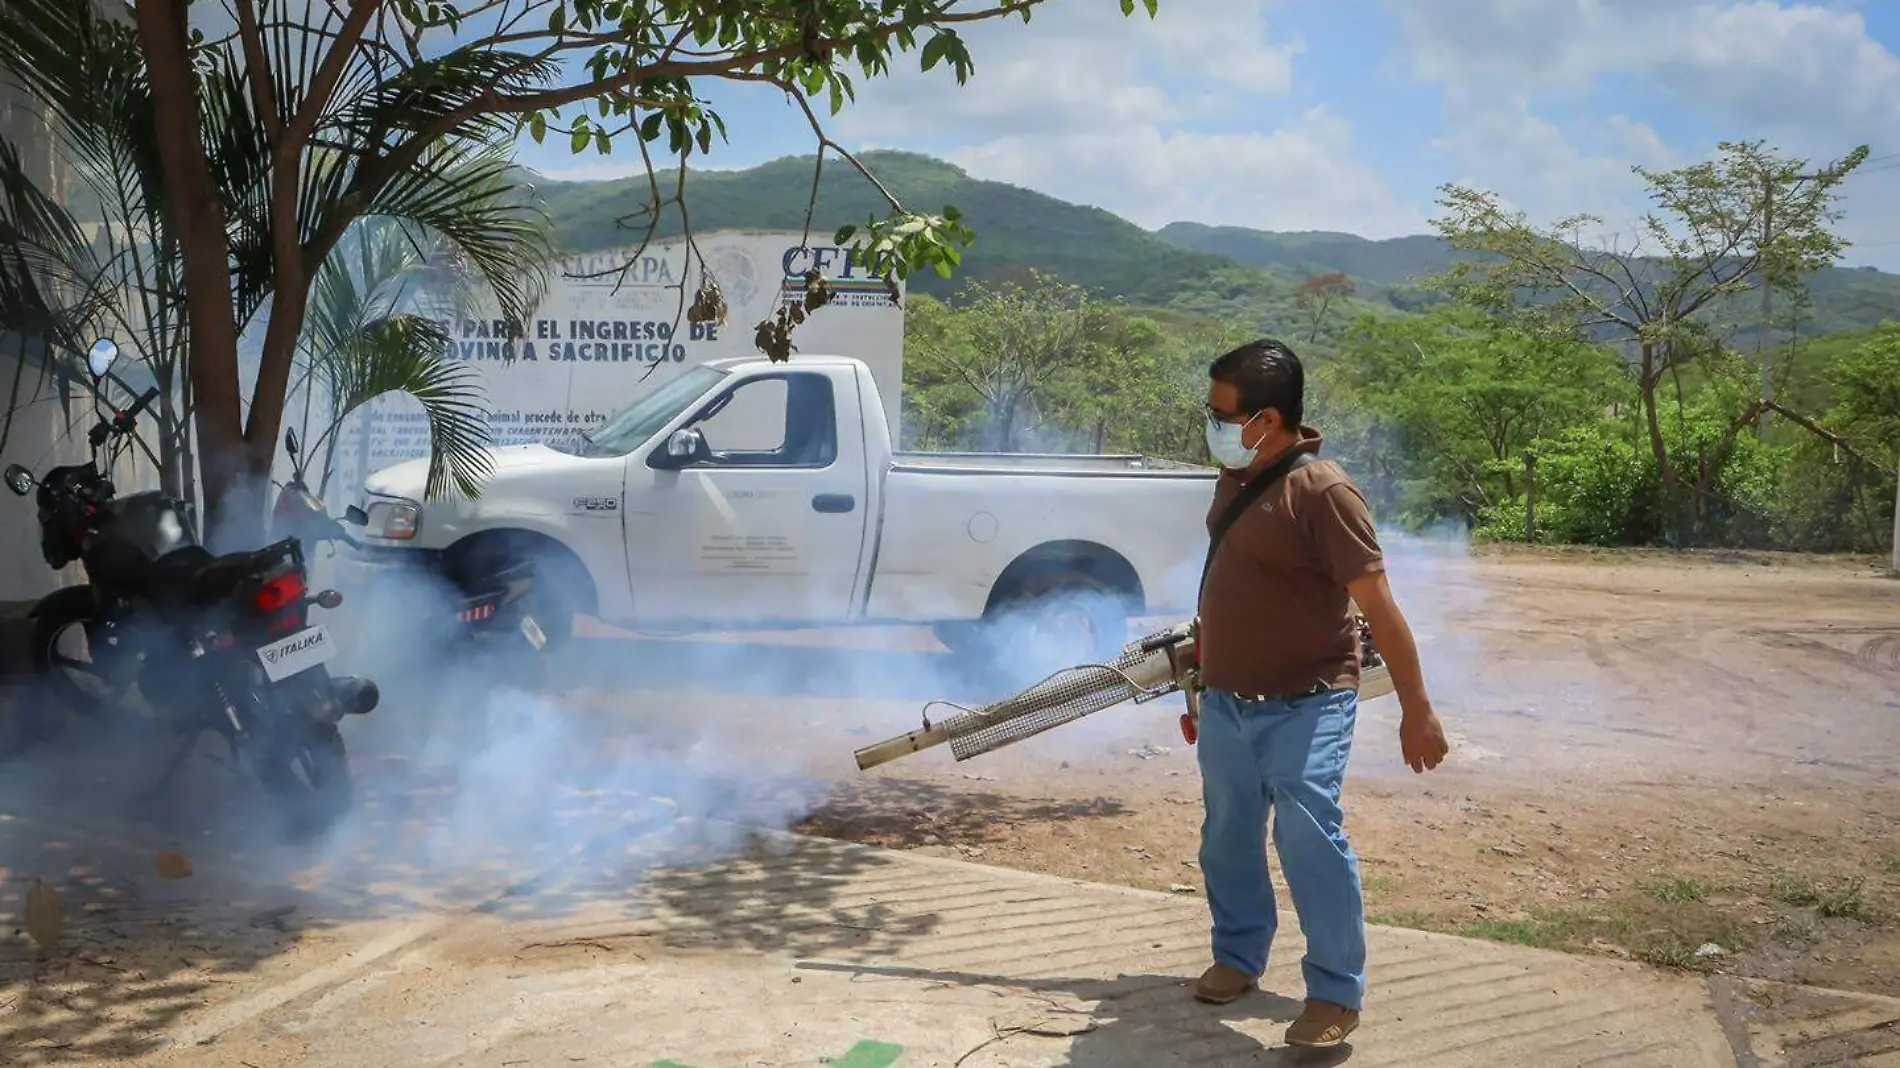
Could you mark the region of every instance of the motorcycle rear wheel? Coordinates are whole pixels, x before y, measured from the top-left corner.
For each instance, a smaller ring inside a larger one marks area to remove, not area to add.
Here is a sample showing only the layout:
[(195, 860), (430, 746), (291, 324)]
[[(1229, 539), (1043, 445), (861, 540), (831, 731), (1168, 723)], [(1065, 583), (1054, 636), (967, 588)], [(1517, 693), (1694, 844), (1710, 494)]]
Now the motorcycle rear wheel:
[(269, 747), (268, 751), (253, 754), (252, 765), (257, 778), (295, 838), (306, 838), (324, 833), (344, 817), (352, 807), (354, 788), (345, 745), (336, 727), (313, 724), (299, 731), (301, 737)]

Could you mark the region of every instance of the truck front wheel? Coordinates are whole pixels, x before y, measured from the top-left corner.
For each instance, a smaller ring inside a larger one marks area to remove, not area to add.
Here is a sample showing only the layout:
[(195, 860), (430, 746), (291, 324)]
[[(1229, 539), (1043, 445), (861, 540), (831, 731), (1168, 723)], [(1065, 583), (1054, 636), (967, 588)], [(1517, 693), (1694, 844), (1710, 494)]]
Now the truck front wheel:
[(575, 615), (585, 611), (585, 592), (588, 588), (589, 578), (579, 563), (566, 553), (552, 550), (526, 553), (535, 566), (534, 586), (526, 598), (526, 606), (547, 638), (550, 648), (565, 645), (573, 636)]
[(572, 637), (575, 615), (591, 612), (591, 579), (580, 561), (559, 544), (527, 536), (501, 538), (491, 535), (471, 543), (459, 553), (451, 549), (450, 577), (462, 585), (468, 576), (458, 576), (458, 570), (466, 569), (470, 575), (485, 575), (506, 566), (527, 562), (534, 566), (534, 581), (524, 604), (548, 640), (550, 649), (564, 644)]

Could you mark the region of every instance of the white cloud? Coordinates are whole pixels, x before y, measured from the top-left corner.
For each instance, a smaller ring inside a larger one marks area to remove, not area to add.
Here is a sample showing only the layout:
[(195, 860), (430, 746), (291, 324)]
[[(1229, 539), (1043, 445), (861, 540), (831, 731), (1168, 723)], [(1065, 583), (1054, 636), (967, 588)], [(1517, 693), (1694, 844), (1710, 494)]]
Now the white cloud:
[[(1446, 132), (1439, 142), (1454, 169), (1478, 174), (1477, 184), (1497, 190), (1543, 221), (1584, 209), (1627, 223), (1648, 207), (1631, 164), (1664, 169), (1713, 154), (1716, 140), (1766, 139), (1774, 148), (1819, 162), (1837, 159), (1862, 142), (1878, 153), (1900, 150), (1900, 57), (1870, 37), (1864, 19), (1854, 10), (1811, 3), (1658, 3), (1653, 0), (1387, 0), (1415, 74), (1443, 87)], [(1872, 172), (1847, 183), (1843, 234), (1868, 240), (1894, 235), (1900, 185)], [(1703, 134), (1697, 143), (1668, 143), (1654, 128), (1626, 117), (1630, 112), (1666, 113)], [(1560, 125), (1545, 117), (1545, 105), (1618, 117)], [(1622, 99), (1606, 96), (1606, 84), (1628, 94)]]
[(1427, 227), (1421, 214), (1395, 197), (1380, 175), (1354, 161), (1350, 123), (1317, 107), (1273, 132), (1198, 133), (1166, 131), (1151, 125), (1116, 131), (1080, 132), (1050, 139), (1002, 138), (953, 153), (953, 160), (979, 176), (1058, 193), (1065, 198), (1101, 207), (1151, 229), (1179, 219), (1278, 230), (1338, 230), (1379, 238), (1419, 232)]
[(859, 101), (834, 123), (841, 140), (860, 147), (907, 147), (947, 156), (981, 178), (1005, 181), (1110, 210), (1149, 228), (1177, 220), (1289, 229), (1338, 229), (1369, 234), (1413, 233), (1425, 227), (1422, 216), (1396, 200), (1379, 176), (1356, 160), (1349, 122), (1320, 108), (1293, 115), (1277, 130), (1262, 121), (1295, 90), (1295, 62), (1306, 44), (1274, 34), (1268, 22), (1274, 0), (1164, 0), (1152, 22), (1143, 12), (1124, 19), (1115, 0), (1057, 0), (1025, 26), (1013, 21), (972, 28), (966, 33), (976, 72), (961, 89), (942, 69), (927, 75), (905, 72), (860, 88)]
[(1900, 134), (1900, 58), (1869, 36), (1861, 14), (1838, 7), (1756, 0), (1740, 3), (1658, 3), (1653, 0), (1389, 0), (1388, 8), (1400, 22), (1417, 74), (1448, 85), (1486, 87), (1520, 93), (1587, 91), (1603, 75), (1633, 75), (1710, 114), (1752, 127), (1771, 126), (1786, 134), (1833, 134), (1858, 129), (1862, 136)]
[(925, 74), (899, 58), (890, 76), (860, 86), (858, 102), (836, 120), (837, 131), (854, 139), (890, 144), (926, 139), (1006, 137), (1207, 116), (1240, 98), (1285, 96), (1291, 89), (1293, 58), (1304, 45), (1270, 38), (1264, 15), (1271, 0), (1170, 0), (1152, 20), (1142, 11), (1124, 18), (1115, 0), (1059, 0), (1037, 10), (1028, 25), (1012, 18), (961, 29), (976, 68), (970, 81), (958, 87), (947, 64)]

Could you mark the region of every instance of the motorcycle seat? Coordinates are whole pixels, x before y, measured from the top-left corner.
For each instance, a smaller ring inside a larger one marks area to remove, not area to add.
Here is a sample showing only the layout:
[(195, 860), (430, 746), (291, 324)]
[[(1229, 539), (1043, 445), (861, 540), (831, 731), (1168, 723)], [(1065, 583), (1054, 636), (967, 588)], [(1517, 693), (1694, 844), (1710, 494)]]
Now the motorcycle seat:
[(150, 587), (161, 599), (174, 604), (210, 604), (229, 597), (243, 581), (253, 573), (253, 553), (240, 553), (216, 556), (199, 546), (187, 546), (168, 553), (154, 562)]

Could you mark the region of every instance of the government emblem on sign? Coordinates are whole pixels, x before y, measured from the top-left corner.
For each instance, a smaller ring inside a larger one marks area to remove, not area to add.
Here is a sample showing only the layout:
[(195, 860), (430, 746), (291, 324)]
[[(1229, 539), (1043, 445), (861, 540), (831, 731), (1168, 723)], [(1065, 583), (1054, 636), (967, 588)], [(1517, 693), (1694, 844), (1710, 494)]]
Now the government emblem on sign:
[(729, 311), (728, 322), (749, 320), (761, 289), (759, 274), (756, 264), (743, 248), (731, 246), (713, 248), (703, 256), (703, 265), (721, 291)]

